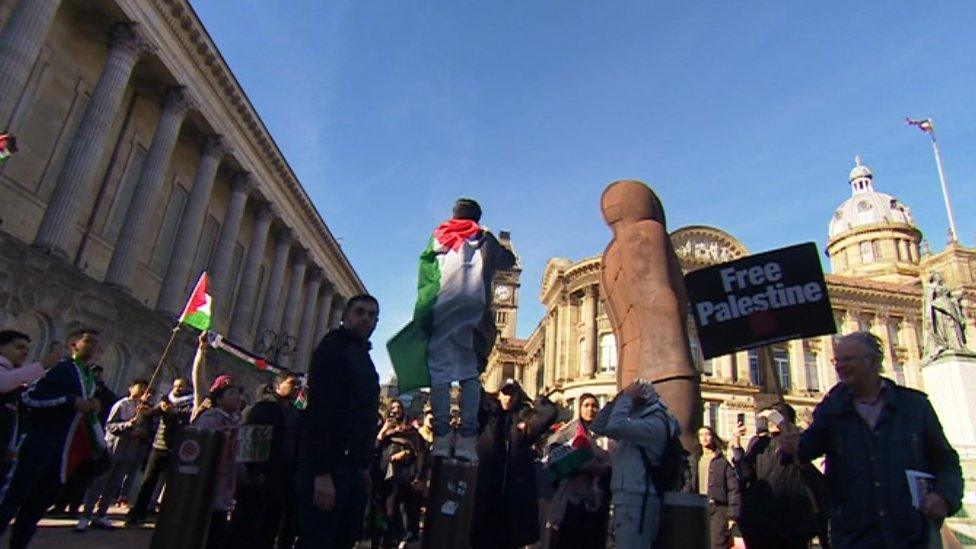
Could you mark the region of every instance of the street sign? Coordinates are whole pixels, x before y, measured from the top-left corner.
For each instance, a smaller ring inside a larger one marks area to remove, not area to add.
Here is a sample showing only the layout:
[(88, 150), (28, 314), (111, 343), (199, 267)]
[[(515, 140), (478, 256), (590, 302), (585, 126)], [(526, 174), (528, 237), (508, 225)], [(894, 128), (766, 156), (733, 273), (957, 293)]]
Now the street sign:
[(705, 359), (786, 340), (835, 333), (836, 329), (826, 285), (815, 244), (810, 242), (754, 255), (688, 273), (685, 277), (686, 289), (702, 352)]

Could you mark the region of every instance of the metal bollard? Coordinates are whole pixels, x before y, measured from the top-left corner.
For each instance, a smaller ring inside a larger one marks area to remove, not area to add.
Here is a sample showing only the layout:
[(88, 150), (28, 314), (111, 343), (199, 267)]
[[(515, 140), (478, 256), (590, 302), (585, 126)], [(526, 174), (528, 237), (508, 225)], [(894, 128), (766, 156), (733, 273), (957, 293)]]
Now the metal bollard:
[(151, 549), (201, 549), (205, 546), (211, 517), (217, 469), (225, 438), (222, 432), (186, 427), (181, 430), (181, 435), (166, 475), (166, 486), (160, 515), (151, 542)]
[(470, 547), (470, 531), (472, 519), (477, 479), (477, 466), (465, 461), (450, 459), (436, 459), (432, 472), (422, 534), (422, 549), (462, 549)]

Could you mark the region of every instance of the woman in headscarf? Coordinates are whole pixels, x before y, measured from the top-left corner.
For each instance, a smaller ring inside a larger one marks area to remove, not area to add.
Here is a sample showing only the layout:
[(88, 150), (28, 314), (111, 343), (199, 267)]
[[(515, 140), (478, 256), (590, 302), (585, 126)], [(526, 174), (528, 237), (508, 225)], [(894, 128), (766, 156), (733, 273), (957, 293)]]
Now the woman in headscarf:
[(577, 418), (563, 426), (549, 440), (547, 455), (550, 462), (562, 447), (587, 445), (593, 458), (561, 478), (548, 508), (546, 524), (548, 531), (548, 547), (552, 549), (591, 548), (606, 546), (609, 511), (609, 497), (608, 482), (611, 469), (609, 454), (597, 444), (591, 425), (599, 410), (599, 402), (594, 395), (587, 393), (579, 397)]
[(533, 446), (557, 419), (556, 406), (543, 395), (531, 403), (519, 384), (509, 379), (496, 396), (483, 393), (479, 421), (482, 429), (477, 442), (478, 475), (471, 531), (471, 544), (474, 549), (512, 549), (535, 543), (539, 537), (538, 505)]

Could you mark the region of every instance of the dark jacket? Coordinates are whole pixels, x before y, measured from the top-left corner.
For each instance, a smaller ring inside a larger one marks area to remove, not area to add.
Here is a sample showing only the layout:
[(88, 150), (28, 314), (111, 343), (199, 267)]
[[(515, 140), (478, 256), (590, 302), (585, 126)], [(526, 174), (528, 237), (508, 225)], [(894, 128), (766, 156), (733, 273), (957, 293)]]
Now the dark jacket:
[(739, 524), (742, 534), (758, 536), (781, 536), (808, 540), (818, 534), (819, 525), (816, 514), (824, 512), (815, 505), (815, 494), (823, 480), (819, 472), (809, 463), (797, 464), (788, 456), (781, 454), (773, 438), (766, 436), (753, 438), (745, 452), (740, 449), (733, 449), (733, 460), (738, 469), (742, 488), (742, 503)]
[(171, 393), (162, 396), (172, 407), (165, 413), (158, 404), (147, 418), (160, 418), (153, 438), (152, 447), (158, 450), (168, 451), (173, 448), (183, 427), (189, 424), (193, 409), (193, 397), (192, 393), (173, 399)]
[(104, 382), (96, 381), (96, 387), (94, 396), (100, 403), (100, 409), (98, 417), (103, 429), (106, 425), (110, 411), (119, 398)]
[(270, 451), (267, 462), (247, 465), (248, 473), (253, 477), (263, 474), (264, 480), (262, 494), (271, 499), (273, 503), (282, 504), (292, 498), (294, 483), (294, 474), (297, 461), (300, 426), (299, 411), (289, 402), (284, 402), (271, 391), (263, 393), (259, 401), (245, 410), (242, 425), (267, 425), (272, 427)]
[(370, 343), (350, 330), (341, 327), (331, 331), (323, 338), (314, 351), (308, 374), (308, 400), (303, 431), (302, 465), (309, 468), (314, 476), (332, 473), (338, 467), (351, 467), (364, 471), (368, 469), (372, 459), (377, 429), (376, 416), (379, 405), (379, 379), (369, 353)]
[[(727, 460), (722, 452), (718, 451), (714, 455), (709, 464), (708, 483), (706, 495), (712, 504), (727, 505), (729, 517), (736, 519), (740, 516), (740, 491), (739, 482), (732, 464)], [(700, 450), (689, 456), (690, 472), (690, 482), (687, 490), (696, 494), (699, 483), (698, 467), (702, 454)]]
[(871, 430), (856, 411), (851, 392), (842, 384), (836, 385), (815, 409), (813, 423), (800, 438), (799, 456), (807, 461), (825, 454), (832, 545), (837, 548), (856, 547), (867, 536), (881, 537), (888, 548), (918, 547), (927, 535), (927, 521), (912, 505), (905, 471), (911, 469), (934, 474), (933, 491), (946, 499), (951, 515), (960, 509), (963, 484), (958, 454), (949, 444), (934, 410), (924, 393), (897, 385), (886, 378), (882, 392), (885, 405), (875, 428)]
[[(483, 394), (479, 420), (482, 430), (476, 443), (479, 458), (478, 479), (471, 531), (472, 547), (497, 548), (518, 547), (534, 543), (539, 537), (537, 490), (533, 445), (545, 434), (556, 420), (558, 412), (554, 404), (545, 397), (538, 397), (530, 408), (523, 392), (518, 403), (510, 412), (503, 411), (496, 396)], [(525, 429), (521, 431), (516, 426), (525, 422)]]

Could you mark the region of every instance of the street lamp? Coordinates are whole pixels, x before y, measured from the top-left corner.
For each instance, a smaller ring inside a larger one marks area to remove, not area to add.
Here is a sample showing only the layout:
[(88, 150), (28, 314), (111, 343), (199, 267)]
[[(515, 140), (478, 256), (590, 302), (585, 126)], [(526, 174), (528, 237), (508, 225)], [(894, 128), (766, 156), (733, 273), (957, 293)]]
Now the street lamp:
[(271, 364), (280, 365), (279, 359), (289, 357), (297, 352), (297, 338), (288, 334), (287, 332), (278, 333), (268, 329), (261, 336), (255, 347), (255, 352), (271, 360)]

